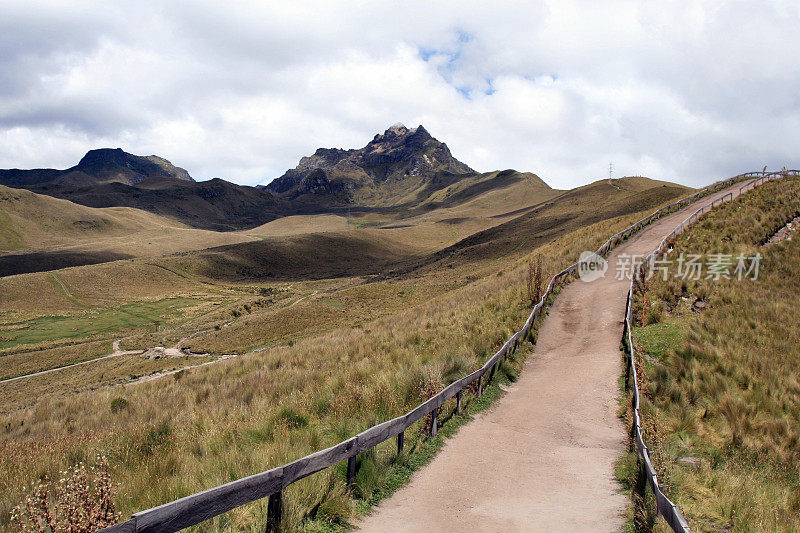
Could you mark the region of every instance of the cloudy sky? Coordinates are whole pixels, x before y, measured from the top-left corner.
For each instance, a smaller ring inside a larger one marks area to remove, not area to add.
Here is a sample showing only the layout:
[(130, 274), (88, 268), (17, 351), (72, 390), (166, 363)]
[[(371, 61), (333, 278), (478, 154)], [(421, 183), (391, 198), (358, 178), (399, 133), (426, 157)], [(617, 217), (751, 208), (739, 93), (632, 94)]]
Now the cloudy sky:
[(461, 160), (480, 171), (509, 168), (536, 172), (553, 186), (567, 188), (607, 176), (609, 162), (614, 162), (615, 176), (644, 175), (696, 185), (763, 166), (800, 168), (800, 48), (797, 43), (800, 5), (796, 0), (783, 2), (577, 2), (558, 0), (551, 2), (253, 2), (19, 2), (0, 0), (0, 168), (70, 167), (90, 148), (119, 147), (139, 155), (158, 154), (187, 169), (197, 179), (220, 177), (242, 184), (267, 183), (319, 147), (359, 147), (394, 123), (422, 124)]

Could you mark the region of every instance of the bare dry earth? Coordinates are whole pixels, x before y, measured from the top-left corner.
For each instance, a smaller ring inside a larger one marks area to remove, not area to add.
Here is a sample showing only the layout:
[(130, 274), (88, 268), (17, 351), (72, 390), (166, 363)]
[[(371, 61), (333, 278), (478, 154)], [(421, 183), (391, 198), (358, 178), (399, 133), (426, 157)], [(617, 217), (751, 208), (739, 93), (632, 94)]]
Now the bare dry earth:
[(381, 504), (374, 513), (357, 524), (360, 531), (420, 531), (621, 531), (627, 499), (614, 479), (614, 463), (625, 450), (625, 430), (616, 415), (620, 376), (623, 366), (619, 348), (628, 282), (616, 277), (617, 260), (624, 255), (647, 254), (692, 211), (740, 186), (736, 185), (664, 218), (642, 231), (611, 253), (605, 278), (589, 283), (574, 281), (559, 294), (540, 330), (537, 344), (517, 383), (489, 410), (476, 417), (449, 440), (432, 462), (414, 475), (410, 483)]

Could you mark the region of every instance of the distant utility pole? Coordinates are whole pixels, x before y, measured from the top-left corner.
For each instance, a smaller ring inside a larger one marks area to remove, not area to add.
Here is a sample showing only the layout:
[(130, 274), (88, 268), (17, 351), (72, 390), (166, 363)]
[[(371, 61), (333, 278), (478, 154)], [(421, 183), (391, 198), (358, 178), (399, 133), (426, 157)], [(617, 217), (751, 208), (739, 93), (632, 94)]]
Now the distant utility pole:
[(610, 162), (609, 165), (609, 179), (612, 179), (613, 171), (613, 162)]

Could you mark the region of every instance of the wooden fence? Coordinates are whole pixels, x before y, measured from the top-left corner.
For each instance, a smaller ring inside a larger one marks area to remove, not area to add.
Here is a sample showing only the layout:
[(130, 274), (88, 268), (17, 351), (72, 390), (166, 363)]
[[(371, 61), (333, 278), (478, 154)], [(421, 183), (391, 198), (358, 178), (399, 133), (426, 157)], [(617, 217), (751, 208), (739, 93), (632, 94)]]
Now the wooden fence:
[[(536, 319), (543, 311), (555, 288), (573, 278), (585, 261), (578, 261), (551, 278), (541, 299), (533, 308), (523, 327), (504, 343), (502, 347), (477, 370), (450, 384), (431, 398), (405, 414), (374, 426), (340, 443), (278, 467), (240, 479), (146, 510), (134, 513), (130, 519), (100, 530), (104, 533), (171, 533), (197, 524), (243, 505), (269, 496), (266, 531), (278, 531), (282, 513), (282, 491), (294, 482), (347, 460), (347, 480), (350, 485), (356, 475), (356, 456), (391, 438), (396, 438), (398, 454), (403, 450), (405, 430), (424, 417), (431, 415), (433, 419), (430, 430), (434, 436), (438, 428), (437, 415), (445, 402), (455, 397), (457, 413), (461, 409), (462, 395), (467, 387), (477, 381), (477, 396), (481, 394), (487, 382), (491, 380), (499, 366), (509, 355), (515, 352), (519, 343), (529, 339)], [(595, 253), (603, 256), (646, 225), (703, 197), (749, 177), (765, 178), (765, 172), (754, 172), (740, 175), (718, 182), (658, 210), (608, 239)], [(638, 389), (636, 393), (636, 413), (638, 418)]]
[[(665, 257), (674, 239), (706, 213), (715, 207), (733, 199), (735, 192), (730, 192), (697, 210), (687, 218), (662, 240), (656, 249), (643, 259), (635, 273), (631, 277), (631, 283), (628, 293), (625, 317), (623, 339), (629, 357), (626, 380), (630, 385), (633, 393), (633, 424), (632, 431), (637, 453), (641, 458), (647, 479), (656, 499), (657, 513), (661, 515), (675, 532), (689, 532), (690, 528), (685, 518), (676, 505), (665, 495), (658, 482), (657, 476), (651, 462), (649, 451), (644, 442), (640, 423), (638, 378), (635, 365), (635, 350), (631, 335), (632, 327), (632, 305), (635, 281), (644, 279), (655, 260)], [(736, 197), (774, 178), (800, 175), (797, 170), (776, 173), (750, 173), (740, 176), (744, 178), (757, 174), (760, 176), (740, 187)]]

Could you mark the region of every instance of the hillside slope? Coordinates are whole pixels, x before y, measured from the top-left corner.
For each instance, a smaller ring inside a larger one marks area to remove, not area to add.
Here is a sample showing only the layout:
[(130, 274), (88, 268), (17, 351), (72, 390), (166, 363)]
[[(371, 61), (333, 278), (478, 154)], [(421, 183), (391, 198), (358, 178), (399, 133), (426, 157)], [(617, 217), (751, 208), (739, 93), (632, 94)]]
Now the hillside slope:
[(104, 237), (118, 236), (155, 227), (170, 227), (181, 226), (175, 222), (141, 211), (127, 208), (97, 209), (83, 206), (69, 201), (38, 194), (22, 189), (14, 189), (0, 185), (0, 251), (16, 250), (89, 241)]
[[(796, 311), (800, 296), (800, 239), (797, 234), (768, 245), (770, 237), (800, 214), (800, 178), (784, 178), (765, 185), (709, 213), (679, 238), (667, 259), (672, 261), (666, 281), (657, 275), (646, 285), (646, 300), (638, 294), (633, 314), (643, 326), (634, 329), (634, 341), (644, 355), (637, 363), (641, 371), (643, 426), (660, 482), (669, 486), (669, 495), (685, 514), (693, 531), (800, 531), (800, 376), (800, 320)], [(697, 279), (679, 275), (677, 258), (698, 255), (703, 269)], [(644, 531), (653, 526), (654, 505), (648, 492), (647, 506), (638, 515)], [(761, 255), (757, 275), (751, 271), (740, 278), (736, 271), (741, 253), (748, 269), (757, 253)], [(707, 266), (716, 260), (730, 279), (714, 276)]]
[(116, 182), (112, 182), (91, 186), (76, 186), (60, 184), (46, 184), (30, 187), (32, 191), (65, 199), (91, 207), (106, 207), (121, 206), (132, 207), (168, 217), (197, 228), (225, 231), (254, 227), (270, 221), (292, 212), (292, 208), (265, 190), (235, 184), (219, 179), (197, 182), (192, 182), (160, 177), (152, 177), (132, 185)]
[(255, 238), (245, 234), (212, 232), (193, 228), (169, 218), (129, 207), (91, 208), (61, 199), (0, 185), (0, 276), (110, 261), (137, 256), (152, 256), (249, 241)]
[(476, 233), (446, 248), (427, 258), (414, 268), (426, 267), (440, 261), (461, 262), (498, 257), (514, 253), (528, 252), (566, 231), (570, 231), (625, 214), (654, 208), (686, 193), (689, 189), (683, 186), (642, 178), (622, 178), (613, 183), (603, 180), (565, 192), (530, 209), (513, 219), (488, 229)]

